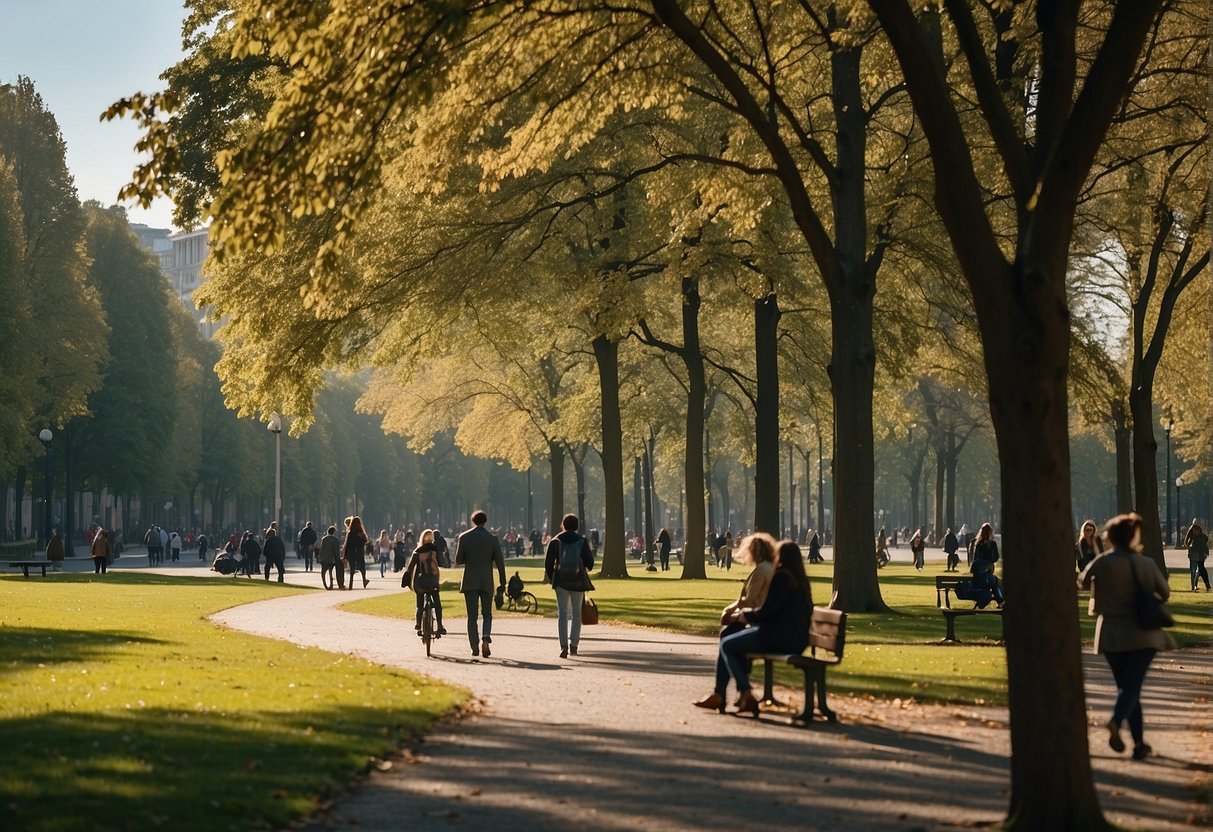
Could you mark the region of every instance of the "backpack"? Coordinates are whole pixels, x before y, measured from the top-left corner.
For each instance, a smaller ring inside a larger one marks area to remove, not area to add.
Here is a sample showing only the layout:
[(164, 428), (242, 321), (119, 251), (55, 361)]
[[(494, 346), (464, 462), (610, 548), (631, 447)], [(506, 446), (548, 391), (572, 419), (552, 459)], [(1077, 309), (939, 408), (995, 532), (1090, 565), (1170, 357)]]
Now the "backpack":
[(418, 556), (416, 569), (413, 580), (413, 592), (420, 593), (436, 591), (439, 587), (440, 583), (438, 574), (436, 552), (430, 557)]
[(571, 543), (560, 539), (558, 568), (557, 575), (561, 584), (571, 584), (577, 581), (584, 567), (582, 559), (582, 553), (584, 545), (584, 539), (579, 536)]

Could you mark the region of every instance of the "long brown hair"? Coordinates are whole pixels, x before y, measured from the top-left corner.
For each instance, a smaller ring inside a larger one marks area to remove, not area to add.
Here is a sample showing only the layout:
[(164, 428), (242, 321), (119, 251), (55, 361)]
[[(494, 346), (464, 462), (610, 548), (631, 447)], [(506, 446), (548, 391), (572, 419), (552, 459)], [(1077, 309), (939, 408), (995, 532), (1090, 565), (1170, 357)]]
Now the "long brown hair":
[(777, 570), (784, 570), (792, 577), (795, 588), (803, 590), (810, 604), (812, 604), (812, 596), (811, 587), (804, 566), (803, 557), (799, 547), (796, 543), (790, 540), (783, 540), (778, 544), (775, 561)]
[(362, 520), (359, 516), (354, 516), (350, 518), (349, 531), (349, 536), (359, 535), (365, 540), (369, 540), (365, 531)]

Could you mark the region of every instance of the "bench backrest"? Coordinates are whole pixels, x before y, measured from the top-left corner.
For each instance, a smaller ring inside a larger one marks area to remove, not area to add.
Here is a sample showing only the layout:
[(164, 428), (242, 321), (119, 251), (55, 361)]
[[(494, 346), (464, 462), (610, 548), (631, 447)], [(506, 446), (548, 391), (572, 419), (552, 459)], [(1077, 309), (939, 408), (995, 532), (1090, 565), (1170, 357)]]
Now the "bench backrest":
[(942, 608), (950, 608), (950, 594), (956, 587), (960, 581), (969, 579), (960, 577), (940, 576), (936, 576), (935, 581), (937, 596), (937, 607)]
[(845, 647), (846, 612), (820, 607), (814, 607), (811, 616), (809, 639), (809, 654), (816, 658), (824, 658), (818, 652), (827, 652), (834, 656), (833, 661), (841, 661)]

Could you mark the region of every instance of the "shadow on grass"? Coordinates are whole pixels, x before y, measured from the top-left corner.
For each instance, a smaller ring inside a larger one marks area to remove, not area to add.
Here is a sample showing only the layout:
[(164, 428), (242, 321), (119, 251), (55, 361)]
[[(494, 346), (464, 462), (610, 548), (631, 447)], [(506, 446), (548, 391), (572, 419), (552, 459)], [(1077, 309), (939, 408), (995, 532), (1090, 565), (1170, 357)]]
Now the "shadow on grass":
[(390, 711), (359, 705), (310, 712), (226, 711), (223, 703), (214, 703), (214, 711), (145, 710), (87, 715), (63, 711), (0, 722), (0, 733), (5, 739), (0, 761), (0, 829), (58, 832), (163, 828), (181, 832), (283, 826), (315, 808), (318, 801), (344, 787), (352, 774), (364, 769), (368, 754), (385, 757), (427, 724), (431, 715), (422, 708)]
[(20, 671), (30, 667), (86, 661), (103, 662), (111, 655), (130, 644), (171, 644), (171, 641), (120, 630), (90, 630), (86, 631), (61, 629), (5, 626), (0, 628), (0, 675)]

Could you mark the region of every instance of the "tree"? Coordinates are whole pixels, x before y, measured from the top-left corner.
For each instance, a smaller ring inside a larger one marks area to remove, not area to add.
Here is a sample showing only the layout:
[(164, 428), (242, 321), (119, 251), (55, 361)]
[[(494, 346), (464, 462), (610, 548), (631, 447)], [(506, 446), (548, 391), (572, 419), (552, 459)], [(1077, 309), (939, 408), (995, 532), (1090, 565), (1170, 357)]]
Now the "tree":
[[(1076, 204), (1162, 3), (1155, 0), (1115, 5), (1095, 31), (1083, 29), (1095, 41), (1091, 63), (1078, 64), (1079, 1), (1037, 2), (1033, 20), (1021, 19), (1013, 30), (1010, 8), (1005, 4), (991, 10), (992, 24), (983, 31), (965, 0), (945, 0), (944, 7), (964, 57), (964, 68), (986, 130), (967, 128), (943, 67), (912, 9), (904, 0), (867, 0), (895, 52), (935, 160), (936, 204), (973, 295), (981, 330), (992, 415), (1001, 463), (1007, 608), (1005, 615), (1012, 745), (1012, 786), (1007, 826), (1016, 829), (1106, 829), (1091, 777), (1072, 570), (1067, 389), (1070, 325), (1064, 285)], [(1014, 237), (1007, 249), (993, 224), (978, 164), (978, 145), (992, 139), (1014, 206)], [(1027, 48), (1034, 50), (1030, 79), (1012, 77)], [(1004, 89), (1027, 90), (1033, 95), (1005, 96)]]

